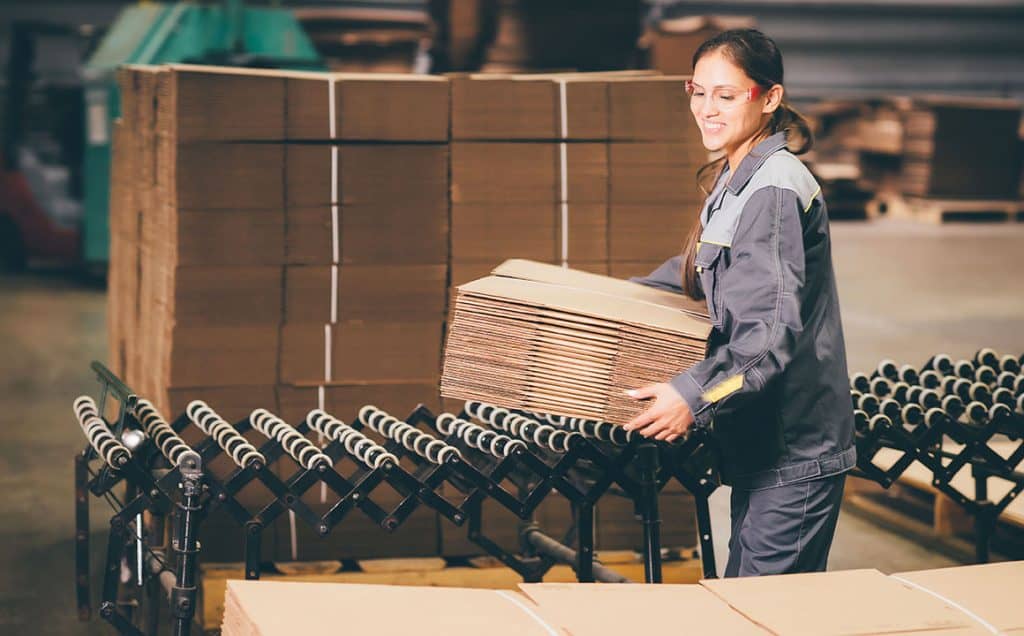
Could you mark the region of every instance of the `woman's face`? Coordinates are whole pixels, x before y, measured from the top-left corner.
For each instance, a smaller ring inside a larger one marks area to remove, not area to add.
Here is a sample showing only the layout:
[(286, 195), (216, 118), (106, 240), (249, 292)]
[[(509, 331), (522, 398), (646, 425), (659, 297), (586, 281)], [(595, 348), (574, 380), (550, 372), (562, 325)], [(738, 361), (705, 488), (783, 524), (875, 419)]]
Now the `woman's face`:
[[(723, 150), (729, 155), (748, 142), (763, 129), (774, 108), (771, 103), (775, 92), (781, 93), (781, 85), (767, 92), (761, 88), (739, 67), (722, 54), (720, 49), (703, 56), (696, 64), (693, 77), (694, 95), (691, 99), (691, 110), (701, 132), (703, 144), (707, 150), (714, 152)], [(753, 99), (748, 99), (747, 89), (755, 88), (758, 93)]]

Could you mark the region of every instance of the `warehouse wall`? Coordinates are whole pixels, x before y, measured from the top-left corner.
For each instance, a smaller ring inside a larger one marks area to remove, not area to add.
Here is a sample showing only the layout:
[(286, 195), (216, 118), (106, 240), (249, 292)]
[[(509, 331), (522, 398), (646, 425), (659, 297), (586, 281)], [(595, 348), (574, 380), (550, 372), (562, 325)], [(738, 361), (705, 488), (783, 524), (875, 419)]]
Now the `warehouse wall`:
[[(796, 99), (851, 94), (900, 92), (905, 93), (943, 92), (1024, 98), (1024, 37), (1024, 0), (727, 0), (705, 1), (648, 0), (655, 15), (677, 16), (708, 13), (719, 14), (753, 15), (766, 33), (776, 38), (786, 54), (788, 82), (791, 93)], [(6, 2), (0, 14), (0, 41), (5, 41), (6, 26), (14, 19), (33, 19), (104, 26), (112, 21), (125, 0), (42, 0), (34, 2)], [(289, 6), (340, 4), (329, 0), (293, 0), (280, 3)], [(403, 7), (417, 4), (417, 0), (383, 0), (383, 4)], [(69, 61), (63, 57), (45, 63), (64, 67)], [(0, 47), (0, 63), (6, 62), (6, 47)]]
[(785, 56), (788, 88), (796, 99), (805, 99), (853, 94), (920, 93), (935, 92), (1024, 98), (1024, 1), (1011, 0), (729, 0), (695, 2), (670, 0), (649, 0), (655, 14), (671, 17), (702, 14), (753, 15), (763, 31), (777, 40)]

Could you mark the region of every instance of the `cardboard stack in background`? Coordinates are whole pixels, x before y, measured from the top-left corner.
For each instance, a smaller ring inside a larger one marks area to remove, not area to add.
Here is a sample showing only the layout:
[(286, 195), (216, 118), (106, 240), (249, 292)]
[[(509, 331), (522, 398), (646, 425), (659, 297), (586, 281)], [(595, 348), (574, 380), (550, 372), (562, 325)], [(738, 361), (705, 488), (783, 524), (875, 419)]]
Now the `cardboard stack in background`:
[[(140, 231), (138, 241), (114, 241), (111, 272), (117, 290), (137, 284), (137, 293), (112, 293), (112, 345), (112, 359), (139, 360), (127, 369), (127, 382), (172, 418), (194, 399), (202, 399), (232, 422), (263, 406), (296, 423), (311, 409), (323, 406), (347, 420), (370, 401), (403, 416), (420, 401), (438, 410), (437, 390), (447, 274), (447, 84), (439, 77), (334, 75), (175, 66), (136, 71), (153, 82), (150, 94), (128, 87), (124, 103), (155, 103), (149, 125), (136, 116), (132, 128), (138, 141), (115, 171), (115, 199), (114, 236)], [(380, 530), (350, 524), (319, 545), (321, 558), (386, 556), (400, 546), (403, 555), (437, 554), (436, 514), (423, 510), (409, 522), (408, 540), (397, 541)], [(279, 543), (269, 530), (268, 558), (316, 558), (293, 551), (286, 517)], [(235, 560), (241, 557), (241, 540), (207, 543), (209, 559)], [(135, 230), (124, 210), (133, 197), (141, 202), (142, 230)], [(233, 522), (210, 516), (207, 535), (232, 534)], [(241, 493), (251, 510), (265, 502), (269, 493), (260, 487)], [(138, 325), (129, 332), (125, 318), (133, 302), (139, 306)], [(136, 174), (152, 157), (155, 186)], [(325, 508), (334, 502), (316, 491), (307, 502)], [(121, 179), (125, 164), (136, 172)]]
[[(535, 256), (542, 249), (548, 263), (561, 260), (557, 82), (550, 78), (522, 83), (526, 93), (514, 105), (503, 92), (484, 96), (476, 138), (449, 143), (449, 112), (449, 81), (438, 77), (324, 74), (182, 66), (131, 68), (122, 75), (123, 120), (116, 128), (111, 224), (110, 362), (131, 387), (173, 418), (193, 399), (202, 399), (232, 422), (263, 406), (294, 422), (319, 405), (347, 420), (369, 402), (403, 417), (418, 402), (440, 411), (437, 388), (448, 287), (453, 277), (470, 280), (511, 256)], [(625, 276), (648, 271), (676, 251), (687, 229), (677, 218), (695, 216), (695, 206), (659, 206), (655, 201), (681, 201), (703, 156), (685, 155), (696, 135), (678, 79), (582, 76), (567, 80), (568, 166), (581, 166), (568, 182), (571, 207), (570, 264)], [(436, 554), (438, 518), (425, 510), (403, 539), (360, 524), (355, 513), (329, 541), (300, 537), (299, 559)], [(242, 542), (232, 540), (233, 523), (225, 519), (219, 541), (205, 543), (212, 560), (238, 560)], [(468, 201), (449, 190), (448, 175), (468, 159), (479, 170)], [(291, 531), (283, 518), (284, 531), (267, 534), (268, 558), (291, 559)], [(610, 243), (608, 220), (632, 225), (634, 245)], [(649, 206), (654, 211), (627, 219), (620, 205)], [(316, 488), (306, 496), (318, 507), (332, 503)], [(547, 132), (535, 137), (536, 121), (542, 121)], [(256, 487), (251, 504), (268, 494)], [(511, 130), (494, 141), (489, 131)]]
[(1017, 199), (1020, 186), (1021, 155), (1017, 136), (1021, 115), (1021, 104), (1015, 101), (990, 99), (944, 98), (920, 98), (914, 100), (913, 108), (907, 113), (904, 124), (904, 156), (902, 174), (902, 190), (904, 194), (921, 197), (989, 199)]
[[(436, 413), (439, 409), (438, 380), (447, 283), (448, 236), (448, 86), (443, 78), (403, 75), (375, 76), (336, 75), (332, 107), (328, 81), (322, 78), (289, 78), (285, 178), (287, 183), (284, 300), (278, 397), (280, 413), (287, 421), (300, 421), (311, 408), (323, 408), (345, 420), (353, 419), (362, 405), (373, 404), (403, 418), (421, 401)], [(438, 549), (438, 516), (421, 507), (390, 537), (357, 510), (328, 538), (320, 540), (304, 523), (296, 527), (297, 553), (290, 544), (281, 547), (291, 558), (314, 559), (433, 555)], [(317, 487), (304, 498), (319, 515), (327, 511), (337, 498)], [(396, 505), (401, 496), (384, 486), (373, 492), (373, 500), (388, 510)]]
[(519, 76), (458, 75), (452, 78), (452, 124), (451, 205), (452, 227), (451, 282), (453, 286), (481, 277), (506, 258), (524, 258), (622, 277), (648, 272), (679, 251), (690, 224), (696, 220), (702, 198), (695, 181), (696, 171), (707, 159), (679, 77), (603, 74)]

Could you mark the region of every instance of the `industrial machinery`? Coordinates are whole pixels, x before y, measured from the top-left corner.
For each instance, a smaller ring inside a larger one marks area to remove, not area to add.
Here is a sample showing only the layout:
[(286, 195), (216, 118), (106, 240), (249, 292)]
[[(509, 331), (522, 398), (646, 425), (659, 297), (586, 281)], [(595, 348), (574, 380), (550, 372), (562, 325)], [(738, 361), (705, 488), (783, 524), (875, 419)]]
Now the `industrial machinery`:
[[(680, 444), (656, 443), (608, 423), (512, 411), (471, 401), (461, 413), (435, 415), (421, 405), (403, 420), (369, 404), (348, 422), (317, 408), (294, 426), (261, 407), (239, 422), (230, 423), (204, 402), (195, 399), (178, 417), (166, 420), (149, 401), (137, 396), (99, 363), (92, 364), (102, 385), (98, 400), (83, 395), (74, 402), (75, 415), (89, 443), (76, 458), (76, 551), (79, 617), (90, 617), (88, 520), (90, 495), (106, 497), (114, 507), (104, 569), (100, 615), (124, 634), (155, 633), (160, 608), (168, 599), (175, 634), (189, 634), (195, 610), (203, 520), (214, 510), (227, 510), (235, 529), (218, 530), (244, 546), (245, 578), (260, 579), (262, 537), (277, 517), (291, 513), (322, 538), (345, 526), (352, 516), (369, 517), (383, 534), (395, 532), (419, 506), (435, 511), (447, 522), (466, 529), (468, 539), (529, 582), (538, 582), (557, 562), (572, 566), (579, 581), (625, 582), (626, 578), (595, 561), (594, 512), (597, 501), (616, 490), (633, 500), (642, 522), (645, 579), (652, 584), (662, 582), (658, 491), (675, 480), (694, 496), (705, 579), (715, 577), (708, 498), (719, 483), (713, 472), (716, 452), (703, 430), (695, 430)], [(540, 504), (551, 495), (562, 498), (572, 507), (576, 526), (558, 541), (529, 522)], [(488, 500), (526, 522), (521, 529), (522, 554), (509, 552), (488, 537)], [(249, 484), (259, 484), (273, 495), (265, 505), (249, 507), (239, 493)], [(304, 502), (303, 494), (319, 486), (333, 504), (321, 515)], [(384, 503), (380, 490), (392, 488), (402, 495), (399, 502)], [(217, 460), (231, 467), (219, 476), (211, 467)], [(103, 418), (115, 399), (117, 417)], [(321, 435), (324, 446), (311, 441)]]
[[(124, 634), (155, 633), (160, 607), (168, 601), (175, 634), (189, 634), (195, 610), (202, 521), (212, 510), (226, 510), (235, 523), (234, 540), (244, 545), (245, 577), (259, 579), (262, 534), (276, 518), (289, 513), (323, 538), (354, 516), (368, 516), (383, 533), (395, 532), (418, 506), (435, 511), (449, 523), (466, 528), (469, 540), (529, 581), (538, 581), (555, 563), (571, 564), (580, 582), (623, 582), (622, 576), (594, 561), (593, 513), (596, 502), (617, 489), (633, 500), (641, 522), (646, 583), (662, 582), (657, 492), (676, 480), (694, 496), (704, 578), (716, 576), (707, 497), (717, 488), (717, 450), (708, 429), (695, 428), (676, 444), (653, 442), (609, 423), (510, 410), (470, 401), (459, 414), (434, 415), (421, 405), (403, 420), (369, 404), (347, 423), (318, 408), (294, 425), (259, 407), (237, 423), (228, 422), (202, 401), (196, 400), (170, 421), (97, 362), (92, 364), (102, 386), (98, 401), (84, 395), (74, 402), (74, 414), (89, 443), (75, 459), (76, 505), (76, 552), (79, 616), (89, 618), (89, 494), (109, 499), (114, 508), (103, 575), (100, 615)], [(935, 356), (919, 370), (884, 360), (872, 376), (858, 374), (851, 378), (858, 461), (854, 474), (889, 487), (915, 460), (928, 468), (934, 486), (975, 517), (977, 560), (986, 563), (995, 520), (1024, 489), (1024, 379), (1020, 358), (982, 349), (971, 362)], [(528, 522), (540, 503), (551, 494), (561, 496), (572, 505), (576, 527), (560, 542)], [(527, 522), (521, 530), (522, 552), (507, 552), (487, 537), (487, 500)], [(248, 484), (261, 484), (273, 496), (258, 508), (247, 507), (238, 494)], [(318, 485), (334, 504), (321, 516), (302, 501), (303, 494)], [(960, 469), (970, 469), (976, 490), (969, 496), (951, 484)], [(392, 487), (402, 495), (398, 504), (382, 505), (379, 487)], [(990, 499), (989, 478), (1010, 482), (1008, 492)], [(991, 446), (994, 437), (1007, 438), (1010, 448), (1000, 455)], [(893, 464), (877, 463), (886, 449), (897, 456)], [(230, 467), (219, 475), (209, 467), (218, 460)], [(123, 487), (123, 500), (112, 494)]]
[(82, 257), (87, 265), (105, 264), (109, 255), (109, 191), (112, 123), (119, 115), (119, 98), (115, 72), (120, 65), (179, 63), (314, 70), (323, 70), (323, 64), (306, 34), (289, 10), (276, 7), (248, 7), (240, 0), (226, 0), (208, 4), (196, 2), (161, 3), (146, 2), (126, 8), (119, 16), (84, 67), (85, 140), (84, 155), (84, 210), (82, 226)]
[(40, 69), (39, 58), (52, 49), (79, 57), (90, 44), (90, 34), (62, 24), (37, 21), (16, 21), (10, 25), (10, 38), (4, 80), (5, 89), (0, 126), (0, 270), (20, 270), (29, 261), (72, 263), (78, 258), (78, 227), (81, 217), (83, 132), (81, 80), (72, 73), (61, 74), (50, 69)]

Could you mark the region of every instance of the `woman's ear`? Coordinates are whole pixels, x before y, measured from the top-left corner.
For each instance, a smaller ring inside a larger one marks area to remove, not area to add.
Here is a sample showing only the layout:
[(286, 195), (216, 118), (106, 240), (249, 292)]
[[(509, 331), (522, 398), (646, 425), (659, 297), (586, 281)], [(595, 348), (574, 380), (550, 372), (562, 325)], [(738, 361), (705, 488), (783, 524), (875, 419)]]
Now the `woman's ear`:
[(763, 108), (762, 113), (767, 114), (772, 114), (778, 109), (782, 102), (784, 94), (784, 87), (779, 84), (774, 84), (765, 94), (766, 100)]

